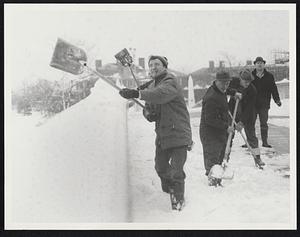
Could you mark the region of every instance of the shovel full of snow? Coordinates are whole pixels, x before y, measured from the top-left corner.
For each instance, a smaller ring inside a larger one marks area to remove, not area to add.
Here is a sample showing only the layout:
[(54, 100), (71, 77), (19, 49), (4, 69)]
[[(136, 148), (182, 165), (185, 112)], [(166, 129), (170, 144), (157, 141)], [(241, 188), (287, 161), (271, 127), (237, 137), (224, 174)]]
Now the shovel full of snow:
[(126, 48), (125, 48), (119, 52), (115, 55), (115, 57), (119, 63), (120, 62), (124, 67), (128, 66), (133, 77), (137, 85), (138, 88), (140, 86), (138, 81), (133, 72), (132, 68), (133, 60), (131, 56)]
[[(87, 58), (86, 54), (84, 50), (73, 45), (65, 41), (60, 38), (58, 38), (53, 54), (52, 59), (50, 63), (50, 66), (69, 73), (76, 75), (82, 74), (86, 70), (91, 74), (97, 75), (100, 78), (119, 91), (122, 89), (114, 83), (103, 75), (98, 72), (87, 66)], [(131, 99), (136, 103), (143, 108), (146, 107), (136, 99)]]
[[(212, 167), (209, 173), (209, 176), (213, 178), (222, 179), (232, 179), (234, 175), (234, 171), (229, 167), (228, 166), (228, 162), (230, 151), (230, 144), (232, 139), (233, 133), (234, 132), (230, 132), (227, 140), (225, 152), (223, 160), (222, 165), (219, 165), (217, 164)], [(231, 126), (234, 126), (235, 119), (239, 102), (239, 100), (237, 97), (235, 104), (235, 106)]]

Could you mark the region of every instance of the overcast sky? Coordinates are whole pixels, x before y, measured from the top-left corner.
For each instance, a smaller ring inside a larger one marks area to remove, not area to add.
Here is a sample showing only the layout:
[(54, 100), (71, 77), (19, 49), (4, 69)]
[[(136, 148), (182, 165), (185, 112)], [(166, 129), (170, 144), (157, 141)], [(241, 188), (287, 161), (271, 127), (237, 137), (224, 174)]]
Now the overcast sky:
[(272, 49), (289, 50), (289, 12), (285, 10), (251, 10), (245, 5), (244, 10), (221, 10), (213, 9), (208, 10), (204, 8), (186, 9), (179, 7), (173, 9), (169, 8), (153, 9), (145, 7), (139, 10), (128, 7), (125, 9), (120, 6), (109, 10), (100, 5), (95, 6), (71, 5), (54, 5), (50, 6), (44, 4), (36, 6), (30, 5), (9, 5), (5, 4), (5, 60), (11, 83), (13, 87), (25, 79), (35, 76), (40, 76), (50, 80), (55, 80), (62, 75), (62, 72), (49, 66), (55, 44), (58, 37), (63, 39), (86, 50), (89, 59), (88, 64), (94, 68), (94, 59), (102, 59), (103, 63), (115, 62), (114, 55), (123, 48), (136, 48), (136, 57), (147, 57), (152, 54), (165, 55), (169, 60), (170, 68), (188, 73), (192, 72), (202, 67), (207, 67), (209, 59), (217, 61), (224, 58), (224, 54), (228, 54), (234, 62), (244, 62), (248, 59), (253, 60), (257, 56), (262, 56), (270, 62)]

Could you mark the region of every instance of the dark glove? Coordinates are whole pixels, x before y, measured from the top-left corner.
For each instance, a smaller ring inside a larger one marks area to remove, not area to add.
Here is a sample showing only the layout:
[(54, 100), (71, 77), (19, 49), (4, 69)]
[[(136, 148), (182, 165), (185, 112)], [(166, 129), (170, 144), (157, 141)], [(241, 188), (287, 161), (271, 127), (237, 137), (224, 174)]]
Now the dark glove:
[(281, 101), (276, 101), (276, 104), (280, 107), (282, 105)]
[(119, 92), (119, 93), (122, 97), (127, 99), (138, 98), (139, 96), (139, 92), (137, 90), (133, 89), (123, 88), (125, 89), (121, 89)]
[(150, 122), (156, 121), (158, 118), (157, 114), (154, 112), (150, 112), (149, 110), (145, 109), (143, 109), (143, 114), (146, 119)]

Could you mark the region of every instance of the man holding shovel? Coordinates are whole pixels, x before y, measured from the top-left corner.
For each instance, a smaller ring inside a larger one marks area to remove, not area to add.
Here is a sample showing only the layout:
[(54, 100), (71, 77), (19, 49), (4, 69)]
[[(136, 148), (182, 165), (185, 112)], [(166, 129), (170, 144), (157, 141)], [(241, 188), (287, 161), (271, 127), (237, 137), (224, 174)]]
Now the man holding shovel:
[(234, 127), (229, 125), (230, 120), (228, 112), (229, 109), (227, 100), (226, 91), (229, 85), (231, 78), (228, 72), (221, 71), (216, 73), (216, 79), (213, 83), (208, 89), (202, 100), (202, 108), (200, 124), (200, 138), (203, 146), (204, 164), (206, 171), (205, 175), (208, 175), (208, 181), (210, 186), (217, 186), (221, 184), (221, 179), (209, 176), (210, 169), (215, 165), (221, 165), (224, 157), (228, 134), (234, 131)]
[[(233, 95), (236, 95), (237, 93), (241, 93), (241, 100), (239, 104), (235, 120), (237, 124), (236, 125), (236, 130), (240, 131), (244, 128), (246, 134), (247, 140), (253, 154), (256, 165), (260, 167), (266, 165), (261, 159), (260, 154), (260, 150), (258, 144), (258, 140), (255, 133), (255, 125), (256, 115), (255, 104), (257, 95), (257, 91), (254, 85), (251, 83), (254, 79), (250, 70), (248, 69), (244, 69), (239, 73), (239, 77), (233, 77), (232, 81), (231, 81), (227, 90), (227, 94), (232, 95), (229, 102), (229, 108), (232, 115), (235, 107), (236, 99)], [(234, 134), (232, 138), (233, 140)]]
[(150, 56), (148, 63), (151, 76), (153, 80), (146, 89), (141, 85), (138, 90), (125, 88), (119, 92), (122, 97), (129, 99), (134, 98), (138, 98), (147, 102), (143, 111), (145, 118), (150, 122), (155, 122), (156, 140), (155, 168), (157, 173), (161, 180), (161, 186), (163, 191), (170, 194), (172, 205), (172, 209), (181, 210), (184, 203), (185, 178), (186, 176), (183, 169), (187, 156), (187, 150), (189, 150), (192, 144), (191, 130), (189, 113), (186, 106), (181, 88), (177, 83), (174, 75), (169, 73), (167, 69), (168, 63), (167, 58), (160, 56)]

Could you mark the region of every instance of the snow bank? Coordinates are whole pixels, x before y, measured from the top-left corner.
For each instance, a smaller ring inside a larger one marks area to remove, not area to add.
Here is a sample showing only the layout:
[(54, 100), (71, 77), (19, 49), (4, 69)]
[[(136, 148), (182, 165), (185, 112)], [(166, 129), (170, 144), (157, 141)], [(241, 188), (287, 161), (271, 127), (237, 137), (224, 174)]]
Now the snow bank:
[(52, 118), (42, 125), (37, 127), (29, 117), (9, 117), (6, 126), (6, 219), (6, 227), (12, 227), (22, 223), (47, 223), (124, 222), (128, 219), (128, 199), (127, 191), (128, 187), (127, 168), (127, 122), (126, 101), (119, 96), (116, 90), (101, 80), (98, 80), (89, 97)]
[(271, 100), (270, 108), (269, 112), (269, 116), (289, 116), (290, 108), (290, 100), (288, 99), (284, 99), (280, 102), (282, 102), (282, 105), (279, 107), (277, 106), (273, 100), (272, 98)]

